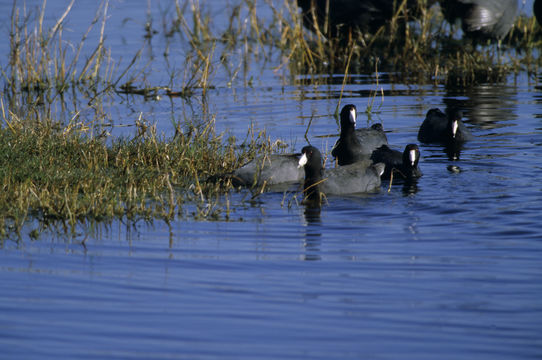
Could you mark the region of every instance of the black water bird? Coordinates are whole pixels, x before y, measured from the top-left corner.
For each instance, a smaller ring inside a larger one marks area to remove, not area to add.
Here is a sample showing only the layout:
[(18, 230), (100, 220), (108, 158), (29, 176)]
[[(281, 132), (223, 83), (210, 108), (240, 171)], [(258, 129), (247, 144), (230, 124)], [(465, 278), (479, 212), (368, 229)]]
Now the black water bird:
[(362, 153), (369, 155), (376, 149), (382, 145), (388, 144), (388, 140), (381, 123), (376, 123), (367, 128), (360, 128), (355, 130), (356, 136), (360, 142), (362, 147)]
[(517, 13), (517, 0), (440, 0), (441, 9), (445, 18), (449, 23), (454, 24), (457, 20), (461, 21), (462, 29), (466, 36), (470, 38), (483, 40), (492, 39), (501, 39), (507, 35), (513, 24)]
[[(402, 18), (412, 18), (420, 15), (420, 2), (417, 0), (406, 0), (406, 8), (399, 8), (404, 1), (390, 0), (297, 0), (297, 4), (302, 10), (302, 17), (304, 26), (311, 30), (318, 30), (325, 35), (331, 37), (344, 37), (354, 31), (359, 31), (363, 33), (370, 33), (374, 34), (379, 28), (388, 23), (396, 14), (400, 12)], [(428, 0), (423, 6), (430, 7), (436, 0)], [(406, 11), (408, 15), (404, 16)]]
[(418, 166), (420, 155), (419, 147), (415, 144), (408, 144), (402, 153), (401, 152), (390, 148), (386, 145), (383, 145), (374, 151), (371, 156), (371, 160), (375, 163), (385, 163), (385, 169), (381, 179), (390, 179), (392, 172), (395, 180), (397, 175), (399, 179), (410, 180), (416, 179), (422, 176), (422, 173)]
[(231, 179), (233, 186), (257, 187), (268, 186), (274, 186), (284, 184), (302, 183), (304, 177), (304, 173), (303, 169), (298, 168), (298, 163), (300, 154), (271, 154), (272, 155), (259, 156), (226, 176)]
[(535, 0), (533, 4), (533, 12), (540, 26), (542, 26), (542, 0)]
[(319, 150), (312, 146), (305, 146), (302, 150), (302, 155), (299, 161), (299, 167), (304, 167), (305, 178), (303, 187), (305, 202), (312, 204), (320, 204), (321, 198), (321, 193), (328, 195), (345, 195), (349, 194), (374, 192), (380, 190), (381, 180), (381, 176), (384, 171), (385, 165), (381, 163), (374, 164), (368, 159), (354, 163), (349, 165), (336, 167), (331, 169), (323, 169), (322, 156)]
[(382, 128), (381, 124), (375, 124), (370, 128), (355, 130), (357, 113), (355, 105), (349, 104), (343, 107), (340, 114), (340, 122), (341, 130), (340, 135), (331, 152), (332, 156), (336, 158), (340, 166), (350, 164), (368, 158), (376, 148), (387, 143), (387, 138)]
[(447, 146), (461, 144), (472, 139), (472, 135), (461, 120), (462, 112), (457, 109), (450, 109), (445, 115), (439, 108), (433, 108), (428, 111), (418, 133), (418, 141), (425, 143), (438, 143)]

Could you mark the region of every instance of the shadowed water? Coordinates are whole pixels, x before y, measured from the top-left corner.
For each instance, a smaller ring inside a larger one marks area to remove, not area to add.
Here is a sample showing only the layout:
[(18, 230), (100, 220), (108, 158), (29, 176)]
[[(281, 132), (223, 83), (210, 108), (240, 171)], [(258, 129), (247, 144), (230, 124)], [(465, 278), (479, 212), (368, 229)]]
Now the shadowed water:
[[(537, 79), (521, 75), (502, 84), (449, 89), (443, 86), (391, 84), (384, 74), (379, 82), (386, 96), (376, 98), (373, 115), (363, 115), (369, 93), (376, 88), (374, 76), (354, 76), (346, 86), (342, 103), (355, 103), (360, 111), (358, 125), (383, 122), (391, 146), (401, 150), (406, 143), (416, 142), (417, 131), (428, 109), (459, 104), (465, 111), (465, 121), (476, 139), (466, 144), (455, 161), (438, 145), (420, 145), (422, 178), (412, 186), (393, 185), (389, 193), (385, 182), (380, 193), (364, 196), (330, 197), (320, 211), (297, 204), (292, 193), (266, 193), (250, 201), (247, 192), (232, 193), (230, 221), (192, 221), (190, 206), (182, 210), (186, 216), (167, 225), (159, 221), (130, 223), (117, 221), (82, 228), (73, 236), (52, 230), (33, 240), (28, 234), (37, 225), (29, 222), (20, 239), (0, 239), (0, 348), (5, 359), (80, 359), (109, 358), (128, 359), (301, 359), (534, 359), (542, 357), (542, 229), (539, 222), (542, 211), (542, 90)], [(286, 85), (269, 71), (250, 88), (219, 86), (209, 92), (209, 106), (216, 115), (216, 128), (243, 138), (250, 123), (299, 150), (305, 144), (304, 131), (313, 145), (329, 152), (339, 130), (334, 116), (343, 77), (334, 85), (316, 86)], [(136, 97), (115, 107), (121, 122), (131, 122), (139, 110), (156, 121), (158, 130), (167, 134), (172, 131), (170, 116), (186, 112), (186, 102), (165, 100), (150, 103)]]

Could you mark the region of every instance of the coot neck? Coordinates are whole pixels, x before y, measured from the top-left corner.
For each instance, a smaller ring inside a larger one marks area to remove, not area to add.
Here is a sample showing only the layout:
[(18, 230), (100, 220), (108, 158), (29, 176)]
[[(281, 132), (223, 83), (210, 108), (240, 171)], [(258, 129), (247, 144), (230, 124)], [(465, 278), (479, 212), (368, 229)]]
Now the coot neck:
[(320, 194), (319, 185), (322, 181), (323, 177), (323, 169), (320, 164), (319, 166), (305, 166), (304, 196), (305, 201), (316, 202), (314, 201), (320, 202)]

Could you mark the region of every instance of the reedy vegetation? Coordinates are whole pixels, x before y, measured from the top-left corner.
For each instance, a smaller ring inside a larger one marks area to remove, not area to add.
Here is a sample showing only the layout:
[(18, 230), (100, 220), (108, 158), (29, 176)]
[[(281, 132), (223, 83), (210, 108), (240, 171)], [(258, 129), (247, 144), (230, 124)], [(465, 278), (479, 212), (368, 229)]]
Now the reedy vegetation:
[(8, 126), (1, 130), (0, 143), (0, 178), (3, 182), (0, 197), (0, 229), (18, 231), (29, 215), (46, 222), (60, 221), (73, 230), (78, 221), (93, 220), (108, 220), (113, 218), (146, 219), (158, 218), (170, 221), (178, 214), (183, 214), (182, 207), (185, 202), (194, 201), (198, 210), (192, 214), (196, 217), (217, 217), (221, 211), (212, 198), (220, 195), (225, 189), (218, 184), (210, 184), (204, 181), (209, 176), (238, 166), (238, 161), (253, 156), (255, 152), (271, 146), (263, 136), (251, 138), (248, 147), (241, 151), (231, 144), (225, 145), (222, 137), (213, 133), (212, 126), (194, 127), (186, 133), (179, 132), (169, 140), (157, 135), (154, 127), (142, 123), (138, 125), (138, 135), (131, 139), (114, 139), (108, 144), (98, 137), (83, 136), (79, 129), (61, 132), (39, 124), (29, 128), (24, 122), (12, 119)]
[[(136, 67), (141, 61), (141, 49), (133, 58), (128, 67), (119, 71), (103, 41), (108, 4), (105, 0), (77, 48), (63, 43), (63, 21), (69, 13), (72, 3), (51, 29), (45, 29), (43, 25), (45, 3), (34, 23), (30, 14), (13, 6), (9, 62), (2, 70), (4, 86), (1, 106), (2, 126), (0, 130), (0, 177), (2, 184), (0, 195), (0, 236), (18, 234), (27, 220), (36, 219), (41, 223), (38, 232), (52, 224), (62, 224), (73, 232), (80, 223), (116, 219), (162, 219), (169, 222), (178, 215), (212, 219), (224, 213), (228, 217), (228, 208), (223, 209), (220, 200), (233, 187), (228, 183), (209, 183), (204, 180), (212, 175), (230, 171), (256, 155), (279, 150), (264, 133), (248, 127), (246, 139), (240, 141), (226, 134), (217, 134), (214, 129), (214, 115), (206, 111), (195, 119), (182, 118), (175, 122), (176, 133), (169, 138), (157, 133), (156, 128), (141, 116), (134, 120), (135, 135), (130, 138), (112, 138), (107, 131), (108, 121), (105, 100), (116, 97), (118, 91), (150, 96), (162, 90), (172, 96), (200, 96), (205, 100), (211, 72), (209, 56), (199, 54), (187, 56), (183, 82), (172, 78), (172, 82), (184, 84), (178, 93), (165, 86), (146, 87), (140, 91), (132, 91), (134, 81), (145, 82), (146, 66)], [(81, 55), (88, 35), (96, 24), (101, 24), (99, 43), (83, 61)], [(189, 203), (190, 212), (182, 211), (185, 203)], [(62, 118), (57, 118), (59, 105)], [(67, 120), (63, 115), (72, 112)]]

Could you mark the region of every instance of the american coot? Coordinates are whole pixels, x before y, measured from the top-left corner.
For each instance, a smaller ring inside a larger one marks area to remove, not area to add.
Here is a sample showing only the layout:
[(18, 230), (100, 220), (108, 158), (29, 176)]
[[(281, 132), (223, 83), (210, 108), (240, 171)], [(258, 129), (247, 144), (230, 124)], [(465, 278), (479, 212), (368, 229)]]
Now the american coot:
[(368, 128), (356, 129), (355, 133), (362, 146), (362, 153), (369, 155), (376, 149), (382, 145), (388, 144), (388, 141), (382, 125), (383, 124), (377, 123)]
[(454, 109), (448, 110), (448, 116), (439, 109), (437, 107), (429, 110), (418, 132), (418, 140), (425, 143), (438, 143), (449, 146), (450, 145), (460, 144), (472, 139), (472, 135), (461, 120), (461, 111)]
[[(353, 30), (359, 30), (365, 33), (367, 32), (374, 33), (382, 26), (386, 24), (396, 13), (402, 5), (404, 1), (390, 0), (297, 0), (298, 5), (302, 10), (302, 15), (304, 26), (311, 30), (316, 30), (316, 25), (318, 26), (318, 30), (328, 37), (345, 36)], [(406, 9), (408, 12), (408, 19), (420, 13), (419, 0), (406, 0)], [(436, 0), (428, 0), (425, 6), (430, 7)], [(315, 17), (317, 24), (314, 24)]]
[(441, 0), (440, 3), (445, 19), (452, 24), (458, 19), (461, 20), (462, 28), (464, 32), (468, 37), (480, 39), (502, 39), (510, 30), (514, 22), (517, 12), (517, 0)]
[(340, 119), (341, 133), (331, 152), (332, 156), (337, 159), (339, 165), (346, 165), (368, 158), (374, 150), (383, 144), (387, 144), (387, 138), (380, 124), (374, 124), (371, 128), (355, 130), (356, 119), (357, 113), (355, 105), (349, 104), (343, 107), (340, 114)]
[(299, 154), (274, 154), (255, 158), (248, 163), (232, 172), (229, 176), (234, 186), (260, 187), (264, 185), (273, 186), (281, 184), (296, 183), (301, 183), (304, 178), (304, 173), (302, 169), (298, 168)]
[(542, 27), (542, 0), (535, 0), (533, 4), (533, 12), (540, 26), (541, 25)]
[(381, 177), (384, 179), (390, 179), (392, 171), (395, 170), (394, 176), (398, 174), (400, 179), (411, 180), (421, 177), (422, 173), (419, 168), (418, 164), (420, 157), (420, 152), (418, 146), (415, 144), (407, 144), (403, 153), (399, 151), (390, 148), (386, 145), (383, 145), (374, 151), (371, 156), (371, 160), (376, 163), (380, 162), (385, 164), (385, 170)]
[(320, 192), (329, 195), (341, 195), (372, 192), (376, 191), (380, 188), (381, 182), (380, 178), (384, 170), (385, 165), (381, 163), (374, 164), (369, 160), (360, 161), (350, 165), (342, 166), (324, 170), (322, 164), (322, 156), (319, 150), (312, 146), (305, 146), (302, 150), (302, 155), (299, 161), (299, 166), (304, 168), (305, 176), (304, 187), (305, 201), (312, 203), (320, 203)]

